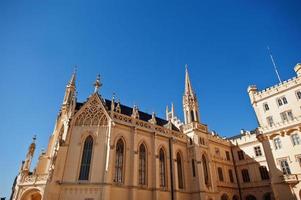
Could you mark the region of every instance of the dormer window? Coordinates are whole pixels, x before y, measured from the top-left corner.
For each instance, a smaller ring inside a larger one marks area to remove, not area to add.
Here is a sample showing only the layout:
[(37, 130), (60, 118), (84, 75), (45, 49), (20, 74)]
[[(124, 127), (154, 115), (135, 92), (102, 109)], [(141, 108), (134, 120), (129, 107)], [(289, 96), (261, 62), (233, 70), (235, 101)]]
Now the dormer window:
[(269, 109), (269, 105), (266, 103), (263, 104), (264, 110), (264, 111), (268, 111)]

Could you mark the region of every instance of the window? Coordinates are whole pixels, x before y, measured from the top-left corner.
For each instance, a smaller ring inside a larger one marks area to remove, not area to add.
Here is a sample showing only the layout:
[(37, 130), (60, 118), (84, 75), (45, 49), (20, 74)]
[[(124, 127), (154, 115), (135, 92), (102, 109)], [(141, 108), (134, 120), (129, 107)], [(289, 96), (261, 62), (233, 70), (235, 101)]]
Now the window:
[(195, 165), (195, 161), (193, 158), (191, 163), (192, 165), (192, 174), (194, 178), (196, 176)]
[(206, 185), (208, 186), (209, 184), (209, 171), (207, 161), (205, 156), (203, 154), (202, 157), (202, 162), (203, 166), (204, 180)]
[(278, 106), (281, 106), (288, 103), (286, 97), (282, 97), (277, 99)]
[(243, 182), (250, 182), (250, 178), (249, 173), (247, 169), (243, 169), (241, 172), (242, 174)]
[(81, 165), (80, 169), (79, 180), (88, 180), (89, 178), (90, 165), (91, 161), (92, 153), (93, 144), (93, 140), (92, 136), (88, 136), (85, 141), (84, 144), (82, 156)]
[(274, 141), (275, 149), (278, 150), (276, 149), (281, 149), (282, 147), (281, 141), (280, 138), (275, 138)]
[(231, 160), (229, 151), (226, 151), (226, 158), (228, 161)]
[(205, 145), (205, 139), (201, 137), (199, 138), (199, 142), (201, 145)]
[(296, 145), (298, 145), (300, 144), (300, 138), (298, 134), (296, 133), (297, 134), (292, 134), (291, 136), (294, 147)]
[(296, 158), (298, 163), (299, 163), (299, 164), (301, 168), (301, 156), (297, 156)]
[(190, 111), (191, 117), (191, 121), (194, 122), (195, 120), (193, 110)]
[(215, 154), (219, 156), (220, 156), (220, 152), (219, 148), (216, 147), (215, 150)]
[(224, 181), (223, 172), (221, 167), (218, 167), (218, 171), (219, 181), (222, 181), (220, 182)]
[(301, 91), (297, 91), (296, 93), (297, 99), (301, 99)]
[(123, 179), (123, 167), (124, 151), (124, 143), (122, 139), (119, 139), (116, 145), (116, 150), (115, 167), (115, 173), (114, 182), (121, 183), (122, 183)]
[(263, 180), (268, 180), (269, 178), (269, 174), (267, 168), (264, 166), (260, 166), (259, 169), (262, 181)]
[(142, 185), (146, 185), (146, 176), (147, 172), (146, 169), (147, 171), (146, 167), (147, 169), (146, 162), (147, 164), (146, 155), (147, 157), (146, 153), (146, 149), (144, 144), (141, 144), (139, 148), (139, 184)]
[(183, 172), (182, 161), (180, 153), (177, 153), (177, 167), (178, 181), (178, 185), (179, 189), (183, 189), (184, 188), (183, 177)]
[(287, 104), (288, 103), (286, 97), (282, 97), (283, 104)]
[(231, 169), (228, 170), (230, 182), (233, 183), (234, 181), (233, 173)]
[(260, 146), (255, 146), (257, 147), (254, 147), (255, 154), (258, 158), (258, 156), (262, 156), (262, 154)]
[(282, 100), (281, 99), (277, 99), (278, 105), (278, 106), (282, 106), (283, 104)]
[(265, 103), (263, 104), (264, 110), (264, 111), (268, 111), (269, 109), (269, 107), (267, 103)]
[(281, 118), (283, 122), (291, 120), (295, 119), (294, 118), (292, 111), (287, 111), (280, 113)]
[(273, 117), (271, 116), (269, 116), (265, 119), (267, 119), (267, 122), (270, 127), (272, 127), (274, 124)]
[(244, 152), (241, 150), (237, 151), (237, 152), (239, 160), (244, 160)]
[(283, 174), (288, 175), (286, 174), (291, 174), (290, 168), (288, 163), (286, 159), (282, 160), (280, 160), (280, 164)]
[(160, 186), (162, 187), (166, 187), (166, 171), (165, 156), (164, 150), (161, 147), (159, 154), (159, 159), (160, 163), (159, 161), (160, 169)]

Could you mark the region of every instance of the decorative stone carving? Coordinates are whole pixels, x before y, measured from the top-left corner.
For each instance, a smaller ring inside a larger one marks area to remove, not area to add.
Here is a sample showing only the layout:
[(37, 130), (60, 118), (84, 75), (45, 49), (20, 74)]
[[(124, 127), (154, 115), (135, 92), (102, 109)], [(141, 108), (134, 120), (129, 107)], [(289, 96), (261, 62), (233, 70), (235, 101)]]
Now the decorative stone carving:
[(107, 118), (99, 103), (96, 99), (93, 99), (89, 104), (76, 119), (75, 125), (80, 126), (96, 126), (107, 125)]

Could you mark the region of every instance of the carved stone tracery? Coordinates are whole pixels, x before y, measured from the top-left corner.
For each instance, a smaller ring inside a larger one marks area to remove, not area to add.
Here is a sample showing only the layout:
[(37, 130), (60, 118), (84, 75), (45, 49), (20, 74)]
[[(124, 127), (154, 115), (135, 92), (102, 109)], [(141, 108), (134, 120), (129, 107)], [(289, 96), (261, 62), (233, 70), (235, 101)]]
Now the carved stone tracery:
[(107, 118), (101, 106), (97, 100), (95, 99), (94, 99), (86, 106), (82, 112), (77, 118), (75, 124), (77, 126), (96, 126), (107, 125)]

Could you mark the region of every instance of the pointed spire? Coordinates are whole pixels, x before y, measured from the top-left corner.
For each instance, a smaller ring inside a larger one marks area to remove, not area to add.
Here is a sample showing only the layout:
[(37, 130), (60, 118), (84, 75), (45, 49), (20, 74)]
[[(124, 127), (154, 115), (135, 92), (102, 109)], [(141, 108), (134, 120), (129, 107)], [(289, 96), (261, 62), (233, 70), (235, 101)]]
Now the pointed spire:
[(94, 88), (94, 93), (97, 93), (99, 89), (102, 85), (102, 83), (100, 81), (100, 76), (98, 73), (96, 80), (94, 84), (95, 90)]
[(185, 75), (185, 95), (193, 95), (193, 92), (189, 76), (188, 67), (187, 63), (185, 66), (186, 69), (184, 70), (186, 70)]
[(75, 86), (76, 76), (77, 70), (77, 66), (75, 66), (74, 69), (74, 71), (69, 82), (69, 86)]
[(115, 94), (114, 92), (112, 97), (111, 104), (111, 111), (114, 111), (115, 109)]

